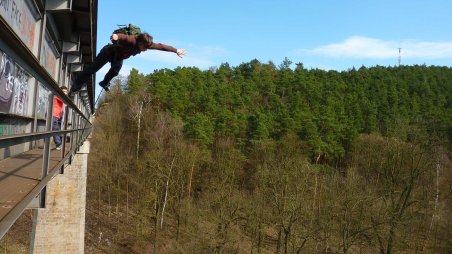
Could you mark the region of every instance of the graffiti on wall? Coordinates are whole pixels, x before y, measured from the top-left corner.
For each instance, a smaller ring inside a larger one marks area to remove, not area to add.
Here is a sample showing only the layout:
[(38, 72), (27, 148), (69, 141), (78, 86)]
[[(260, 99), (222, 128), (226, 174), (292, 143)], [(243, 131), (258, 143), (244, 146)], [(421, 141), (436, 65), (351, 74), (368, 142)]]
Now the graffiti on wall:
[(26, 132), (27, 124), (27, 120), (23, 119), (19, 119), (10, 117), (5, 117), (1, 119), (0, 120), (0, 135), (12, 135), (17, 134), (24, 133)]
[(35, 30), (37, 22), (32, 12), (29, 7), (28, 0), (0, 0), (0, 14), (12, 28), (14, 31), (30, 49), (33, 49), (35, 38)]
[(30, 77), (28, 73), (27, 73), (8, 56), (4, 53), (0, 52), (1, 53), (0, 60), (0, 112), (7, 113), (15, 114), (24, 116), (28, 116), (28, 106), (29, 86), (28, 81)]
[(13, 62), (11, 58), (5, 54), (1, 52), (0, 65), (0, 112), (9, 113), (10, 107), (12, 100), (12, 95), (14, 87), (14, 77), (15, 67)]
[(16, 65), (15, 70), (14, 84), (14, 88), (11, 107), (10, 109), (10, 113), (24, 116), (28, 115), (28, 102), (29, 90), (29, 86), (28, 82), (29, 76), (20, 66)]
[(49, 90), (44, 87), (41, 83), (39, 83), (38, 90), (38, 98), (37, 113), (37, 117), (41, 119), (45, 119), (48, 106), (48, 98)]
[(46, 35), (46, 39), (42, 45), (42, 49), (41, 62), (42, 64), (49, 73), (55, 80), (56, 78), (56, 57), (54, 51), (53, 52), (50, 41)]

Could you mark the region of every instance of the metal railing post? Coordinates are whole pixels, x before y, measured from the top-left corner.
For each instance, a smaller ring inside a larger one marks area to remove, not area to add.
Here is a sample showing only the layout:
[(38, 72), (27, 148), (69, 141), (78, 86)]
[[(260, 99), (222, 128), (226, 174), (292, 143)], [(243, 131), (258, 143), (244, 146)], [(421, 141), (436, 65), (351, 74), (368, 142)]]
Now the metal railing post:
[[(69, 108), (65, 103), (63, 107), (64, 109), (64, 114), (63, 121), (64, 119), (64, 124), (62, 124), (62, 128), (63, 130), (67, 130), (68, 123), (68, 112)], [(66, 153), (66, 143), (67, 143), (66, 139), (67, 137), (67, 133), (64, 133), (62, 136), (62, 143), (61, 158), (64, 158)], [(64, 166), (62, 166), (60, 170), (60, 171), (63, 175), (64, 171)]]
[[(50, 155), (50, 142), (51, 136), (44, 138), (44, 146), (43, 159), (42, 172), (41, 179), (44, 179), (48, 174), (48, 170)], [(46, 123), (46, 131), (51, 131), (52, 129), (53, 105), (54, 96), (51, 92), (48, 97), (48, 105)], [(46, 188), (43, 188), (40, 194), (40, 207), (43, 208), (45, 207)]]
[[(71, 128), (72, 130), (77, 129), (76, 122), (75, 123), (76, 115), (76, 111), (71, 108)], [(71, 150), (73, 150), (75, 149), (76, 141), (76, 132), (71, 132), (70, 138), (71, 146)], [(72, 160), (73, 156), (71, 154), (69, 161), (70, 164), (72, 164)], [(75, 100), (77, 95), (74, 96), (74, 101), (77, 101)]]
[[(80, 131), (76, 131), (75, 136), (76, 134), (75, 141), (75, 150), (78, 151), (79, 136)], [(74, 123), (77, 129), (80, 127), (80, 123), (79, 125), (80, 120), (80, 116), (78, 113), (75, 117), (75, 123)], [(79, 101), (79, 94), (76, 94), (75, 97), (77, 107), (80, 108)]]

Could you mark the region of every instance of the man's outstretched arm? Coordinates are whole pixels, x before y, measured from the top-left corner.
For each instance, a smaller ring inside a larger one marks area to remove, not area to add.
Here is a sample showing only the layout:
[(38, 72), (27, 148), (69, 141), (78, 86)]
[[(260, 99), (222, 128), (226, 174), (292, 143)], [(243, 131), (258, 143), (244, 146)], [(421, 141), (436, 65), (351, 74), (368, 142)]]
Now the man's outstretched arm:
[(181, 56), (186, 54), (186, 51), (183, 49), (177, 49), (171, 46), (160, 43), (152, 43), (149, 49), (153, 49), (158, 50), (172, 52), (176, 53), (179, 56)]

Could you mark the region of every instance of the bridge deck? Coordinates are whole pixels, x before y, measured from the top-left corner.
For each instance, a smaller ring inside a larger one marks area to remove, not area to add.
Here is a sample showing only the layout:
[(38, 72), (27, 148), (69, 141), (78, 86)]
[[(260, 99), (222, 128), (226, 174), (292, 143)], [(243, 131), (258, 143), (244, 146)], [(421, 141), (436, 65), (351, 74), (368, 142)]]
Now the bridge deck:
[[(44, 149), (34, 149), (13, 157), (0, 161), (0, 221), (9, 213), (11, 209), (27, 195), (41, 180), (43, 161), (43, 155)], [(62, 158), (62, 150), (51, 149), (49, 163), (49, 169), (54, 168)]]

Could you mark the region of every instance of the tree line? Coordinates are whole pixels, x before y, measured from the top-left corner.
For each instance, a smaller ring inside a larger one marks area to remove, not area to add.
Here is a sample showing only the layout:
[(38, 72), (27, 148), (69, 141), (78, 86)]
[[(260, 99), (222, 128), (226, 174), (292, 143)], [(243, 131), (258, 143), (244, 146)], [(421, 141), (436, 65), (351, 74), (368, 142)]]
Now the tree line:
[(205, 71), (194, 68), (161, 69), (147, 75), (141, 74), (135, 69), (131, 71), (125, 90), (131, 95), (144, 88), (154, 101), (153, 104), (156, 109), (169, 111), (172, 115), (183, 119), (185, 134), (203, 145), (211, 145), (217, 137), (233, 138), (238, 144), (245, 146), (253, 142), (268, 139), (277, 139), (289, 133), (296, 133), (309, 147), (309, 157), (314, 160), (335, 163), (344, 159), (352, 141), (361, 133), (377, 133), (389, 137), (397, 137), (405, 140), (409, 138), (404, 130), (411, 126), (416, 126), (424, 130), (427, 135), (437, 135), (450, 139), (452, 135), (452, 69), (447, 67), (412, 66), (359, 68), (341, 72), (315, 69), (306, 70), (300, 62), (293, 71), (290, 67), (292, 63), (287, 58), (277, 67), (271, 62), (265, 64), (255, 60), (231, 68), (227, 63)]

